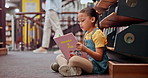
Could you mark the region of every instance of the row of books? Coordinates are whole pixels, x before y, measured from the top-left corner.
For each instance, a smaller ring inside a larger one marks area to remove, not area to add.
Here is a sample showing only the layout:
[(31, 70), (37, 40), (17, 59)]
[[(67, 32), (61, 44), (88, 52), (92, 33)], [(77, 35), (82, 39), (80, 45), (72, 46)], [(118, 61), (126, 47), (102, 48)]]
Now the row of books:
[(105, 28), (104, 27), (103, 32), (107, 38), (109, 46), (114, 47), (115, 47), (116, 43), (116, 39), (118, 34), (128, 28), (130, 26), (126, 26), (122, 27), (113, 27)]

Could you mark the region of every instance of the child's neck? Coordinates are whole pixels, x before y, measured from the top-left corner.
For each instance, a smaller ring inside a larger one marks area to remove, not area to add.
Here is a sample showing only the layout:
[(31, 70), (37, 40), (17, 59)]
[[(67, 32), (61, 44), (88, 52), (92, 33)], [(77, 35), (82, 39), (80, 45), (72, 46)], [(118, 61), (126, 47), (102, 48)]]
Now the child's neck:
[(89, 31), (88, 29), (88, 33), (92, 32), (95, 28), (96, 28), (98, 27), (94, 26), (92, 28), (91, 27)]

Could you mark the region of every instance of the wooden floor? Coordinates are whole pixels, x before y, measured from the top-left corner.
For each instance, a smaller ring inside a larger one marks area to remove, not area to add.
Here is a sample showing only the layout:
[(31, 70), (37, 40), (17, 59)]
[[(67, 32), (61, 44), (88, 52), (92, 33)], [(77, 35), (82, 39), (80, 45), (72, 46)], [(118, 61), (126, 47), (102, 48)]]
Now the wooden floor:
[[(7, 55), (1, 56), (0, 57), (0, 78), (62, 78), (64, 77), (60, 74), (51, 70), (50, 65), (55, 61), (55, 57), (58, 56), (52, 52), (49, 51), (47, 54), (35, 54), (30, 51), (23, 51), (25, 52), (17, 51), (9, 51)], [(108, 75), (110, 74), (98, 75), (90, 75), (86, 74), (84, 75), (72, 77), (65, 77), (68, 78), (112, 78)]]

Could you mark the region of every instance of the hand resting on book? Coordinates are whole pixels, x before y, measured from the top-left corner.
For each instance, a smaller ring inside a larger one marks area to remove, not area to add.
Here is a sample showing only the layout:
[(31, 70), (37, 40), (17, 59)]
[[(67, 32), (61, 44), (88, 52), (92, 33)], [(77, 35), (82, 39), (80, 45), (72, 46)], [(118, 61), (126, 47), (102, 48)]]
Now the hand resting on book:
[(86, 52), (87, 47), (82, 44), (83, 43), (77, 42), (76, 44), (76, 48), (80, 51)]

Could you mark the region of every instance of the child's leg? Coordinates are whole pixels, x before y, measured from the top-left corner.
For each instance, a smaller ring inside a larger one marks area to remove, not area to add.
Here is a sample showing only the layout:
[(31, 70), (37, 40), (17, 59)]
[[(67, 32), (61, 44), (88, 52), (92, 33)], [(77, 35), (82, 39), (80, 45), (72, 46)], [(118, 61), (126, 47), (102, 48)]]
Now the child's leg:
[(65, 55), (61, 54), (57, 56), (56, 59), (56, 63), (54, 63), (51, 65), (51, 69), (57, 72), (59, 71), (59, 67), (65, 65), (67, 65), (67, 61), (64, 56)]
[(89, 60), (79, 56), (74, 56), (70, 58), (68, 65), (71, 66), (75, 66), (79, 67), (84, 70), (84, 71), (88, 73), (92, 73), (93, 67), (92, 62)]
[(68, 61), (66, 60), (64, 55), (62, 54), (61, 54), (56, 57), (56, 61), (59, 65), (60, 66), (67, 65)]

